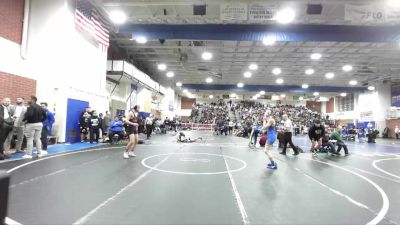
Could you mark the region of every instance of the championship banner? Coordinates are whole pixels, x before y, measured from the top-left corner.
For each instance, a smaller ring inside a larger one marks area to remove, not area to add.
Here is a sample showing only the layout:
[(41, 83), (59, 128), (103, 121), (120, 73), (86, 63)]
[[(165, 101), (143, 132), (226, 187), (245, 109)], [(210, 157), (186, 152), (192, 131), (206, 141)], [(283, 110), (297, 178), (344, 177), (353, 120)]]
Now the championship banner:
[(391, 106), (396, 107), (400, 107), (400, 84), (396, 84), (398, 85), (392, 85), (391, 90)]
[(264, 21), (273, 20), (274, 17), (279, 8), (278, 4), (266, 3), (259, 2), (261, 3), (250, 3), (249, 6), (249, 12), (248, 10), (249, 16), (249, 21)]
[(224, 3), (220, 5), (220, 14), (221, 20), (247, 20), (247, 4), (245, 3)]

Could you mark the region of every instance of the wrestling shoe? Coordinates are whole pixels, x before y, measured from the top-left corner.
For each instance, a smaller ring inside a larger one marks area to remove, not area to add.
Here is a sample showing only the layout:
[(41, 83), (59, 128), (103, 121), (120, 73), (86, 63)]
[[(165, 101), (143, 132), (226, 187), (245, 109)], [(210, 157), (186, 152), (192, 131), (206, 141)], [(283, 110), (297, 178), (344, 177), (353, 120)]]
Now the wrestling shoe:
[(275, 163), (272, 165), (267, 167), (267, 168), (272, 169), (277, 169), (277, 163)]
[(129, 152), (128, 155), (130, 157), (136, 157), (136, 156), (133, 152)]

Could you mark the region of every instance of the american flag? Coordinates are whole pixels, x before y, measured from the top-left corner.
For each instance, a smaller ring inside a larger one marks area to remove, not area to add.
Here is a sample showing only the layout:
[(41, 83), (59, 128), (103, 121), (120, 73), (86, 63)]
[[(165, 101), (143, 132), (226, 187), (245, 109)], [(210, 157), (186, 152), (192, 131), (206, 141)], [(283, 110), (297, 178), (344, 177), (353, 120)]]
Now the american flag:
[(89, 0), (77, 0), (77, 7), (75, 11), (75, 24), (83, 30), (93, 36), (96, 40), (96, 41), (105, 46), (109, 47), (109, 32), (110, 26), (108, 22), (104, 19), (95, 7), (91, 4)]

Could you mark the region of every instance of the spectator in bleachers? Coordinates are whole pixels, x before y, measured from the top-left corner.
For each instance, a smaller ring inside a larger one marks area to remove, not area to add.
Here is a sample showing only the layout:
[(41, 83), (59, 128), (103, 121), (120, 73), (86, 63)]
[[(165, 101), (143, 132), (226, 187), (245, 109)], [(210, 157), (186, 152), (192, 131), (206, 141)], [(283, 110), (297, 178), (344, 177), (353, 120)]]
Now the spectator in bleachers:
[(48, 110), (48, 105), (46, 102), (42, 102), (41, 105), (41, 106), (45, 112), (46, 116), (46, 118), (43, 122), (43, 126), (42, 128), (41, 135), (42, 149), (46, 151), (47, 151), (48, 143), (47, 137), (52, 135), (51, 134), (52, 127), (55, 121), (54, 114)]

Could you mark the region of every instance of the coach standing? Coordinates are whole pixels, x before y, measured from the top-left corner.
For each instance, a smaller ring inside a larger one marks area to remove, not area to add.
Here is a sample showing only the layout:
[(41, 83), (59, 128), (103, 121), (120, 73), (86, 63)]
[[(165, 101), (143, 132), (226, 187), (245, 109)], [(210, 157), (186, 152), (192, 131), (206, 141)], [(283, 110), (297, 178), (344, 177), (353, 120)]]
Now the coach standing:
[(27, 140), (27, 149), (26, 154), (22, 157), (26, 159), (31, 159), (32, 157), (33, 145), (33, 141), (35, 141), (38, 154), (39, 157), (47, 155), (47, 151), (42, 151), (42, 144), (40, 139), (43, 125), (43, 123), (46, 119), (46, 114), (42, 107), (37, 104), (37, 99), (35, 96), (31, 96), (31, 98), (28, 104), (29, 106), (25, 115), (24, 122), (26, 122), (25, 133)]

